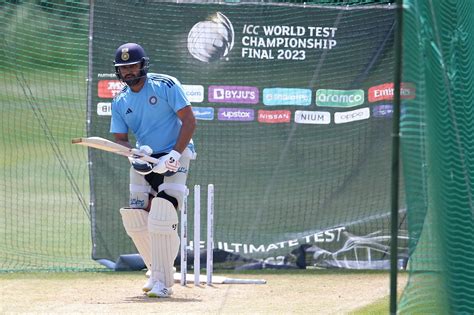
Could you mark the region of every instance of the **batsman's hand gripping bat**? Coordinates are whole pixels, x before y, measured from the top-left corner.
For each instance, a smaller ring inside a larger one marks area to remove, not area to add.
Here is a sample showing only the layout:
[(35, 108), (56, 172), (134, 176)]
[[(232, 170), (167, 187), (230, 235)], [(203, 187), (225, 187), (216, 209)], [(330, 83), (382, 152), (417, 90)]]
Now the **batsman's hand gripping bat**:
[(114, 153), (120, 155), (127, 157), (133, 157), (138, 158), (144, 161), (156, 164), (158, 163), (158, 159), (152, 157), (144, 154), (135, 150), (124, 146), (106, 139), (99, 137), (85, 137), (83, 138), (76, 138), (72, 139), (72, 144), (77, 144), (101, 150)]

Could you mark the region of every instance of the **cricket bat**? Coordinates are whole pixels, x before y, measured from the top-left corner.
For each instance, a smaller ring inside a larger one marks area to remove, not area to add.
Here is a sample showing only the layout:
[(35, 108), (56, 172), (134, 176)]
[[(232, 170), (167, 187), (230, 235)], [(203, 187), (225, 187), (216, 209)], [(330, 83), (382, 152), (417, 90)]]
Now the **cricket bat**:
[(72, 144), (76, 144), (101, 150), (109, 152), (128, 157), (135, 157), (140, 159), (154, 164), (158, 163), (158, 159), (152, 157), (139, 152), (135, 152), (132, 149), (109, 140), (99, 137), (84, 137), (82, 138), (76, 138), (72, 139)]

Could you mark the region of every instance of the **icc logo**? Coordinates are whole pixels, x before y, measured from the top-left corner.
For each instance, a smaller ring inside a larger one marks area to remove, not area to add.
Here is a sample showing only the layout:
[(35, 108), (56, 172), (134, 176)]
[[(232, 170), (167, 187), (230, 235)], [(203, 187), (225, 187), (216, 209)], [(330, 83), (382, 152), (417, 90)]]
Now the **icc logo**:
[(193, 26), (188, 35), (188, 49), (192, 56), (200, 61), (208, 63), (217, 61), (228, 55), (234, 44), (234, 30), (231, 22), (225, 15), (220, 12), (216, 12), (216, 14), (210, 17), (208, 20), (199, 22)]

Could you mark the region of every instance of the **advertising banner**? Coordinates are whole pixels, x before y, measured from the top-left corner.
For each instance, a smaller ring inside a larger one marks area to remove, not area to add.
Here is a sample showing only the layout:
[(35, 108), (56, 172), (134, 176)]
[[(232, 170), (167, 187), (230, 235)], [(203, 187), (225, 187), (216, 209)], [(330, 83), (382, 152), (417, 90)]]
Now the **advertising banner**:
[[(395, 11), (389, 6), (336, 7), (307, 5), (182, 3), (151, 1), (95, 1), (91, 45), (91, 74), (88, 130), (91, 135), (114, 139), (109, 132), (112, 99), (124, 86), (115, 76), (112, 62), (116, 47), (127, 42), (136, 42), (143, 46), (150, 58), (150, 72), (172, 75), (180, 81), (192, 105), (198, 124), (194, 140), (198, 154), (190, 169), (188, 186), (215, 184), (215, 249), (256, 264), (340, 267), (347, 268), (384, 268), (388, 260), (389, 240), (391, 128), (394, 59), (393, 38)], [(119, 256), (136, 252), (123, 229), (118, 209), (128, 204), (128, 163), (126, 159), (91, 150), (91, 184), (93, 195), (93, 257), (100, 261), (116, 261)], [(415, 86), (404, 82), (402, 98), (415, 98)], [(205, 225), (200, 229), (205, 236)]]

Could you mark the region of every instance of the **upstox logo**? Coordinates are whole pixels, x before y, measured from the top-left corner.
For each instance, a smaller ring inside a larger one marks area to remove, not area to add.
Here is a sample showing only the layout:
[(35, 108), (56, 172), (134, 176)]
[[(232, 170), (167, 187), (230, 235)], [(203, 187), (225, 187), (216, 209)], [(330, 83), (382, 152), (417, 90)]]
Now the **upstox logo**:
[(361, 105), (364, 103), (364, 91), (359, 89), (355, 90), (341, 90), (323, 89), (319, 89), (316, 93), (316, 106), (333, 107), (337, 107), (346, 108)]
[(254, 111), (253, 109), (239, 108), (219, 108), (218, 111), (218, 120), (231, 121), (253, 121), (255, 116)]
[(263, 101), (264, 105), (269, 106), (290, 105), (294, 105), (307, 106), (311, 104), (311, 89), (286, 88), (265, 88), (263, 91)]

